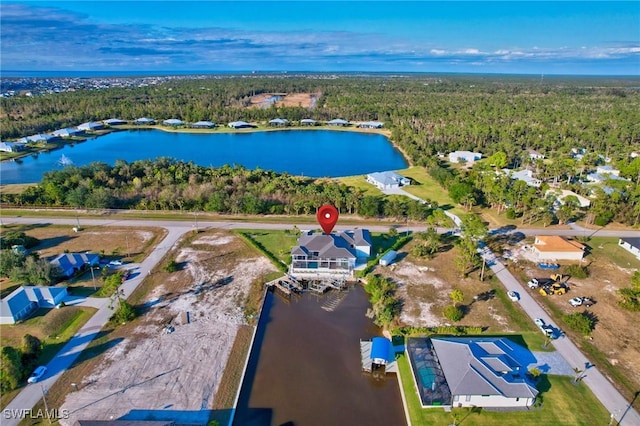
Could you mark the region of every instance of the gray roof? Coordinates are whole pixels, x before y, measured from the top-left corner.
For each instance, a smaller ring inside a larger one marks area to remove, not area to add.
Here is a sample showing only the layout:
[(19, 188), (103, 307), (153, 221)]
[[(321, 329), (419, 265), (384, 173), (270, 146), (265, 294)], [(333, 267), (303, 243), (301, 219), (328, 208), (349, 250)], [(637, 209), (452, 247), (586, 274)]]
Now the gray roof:
[(277, 118), (276, 118), (269, 121), (270, 124), (286, 124), (290, 122), (287, 119)]
[(181, 125), (185, 123), (181, 120), (172, 118), (173, 119), (168, 119), (163, 121), (163, 124), (168, 125)]
[(328, 235), (323, 233), (310, 233), (302, 234), (298, 241), (298, 246), (294, 247), (291, 252), (292, 255), (308, 255), (312, 252), (318, 252), (318, 258), (357, 258), (355, 246), (371, 246), (371, 238), (368, 230), (362, 229), (356, 229), (353, 231), (346, 231)]
[(538, 392), (526, 379), (526, 363), (518, 363), (518, 357), (523, 355), (524, 348), (505, 338), (435, 338), (431, 339), (444, 375), (453, 395), (502, 395), (509, 398), (519, 397), (530, 398), (537, 396)]
[(640, 249), (640, 238), (634, 237), (630, 237), (628, 238), (621, 238), (622, 241), (627, 243), (631, 246), (637, 249)]
[(104, 128), (103, 123), (93, 122), (88, 122), (80, 124), (76, 127), (81, 130), (87, 130), (100, 129)]
[(138, 123), (148, 123), (155, 122), (155, 120), (151, 118), (143, 117), (137, 119), (133, 122)]
[(236, 128), (239, 127), (248, 127), (252, 126), (248, 123), (244, 121), (233, 121), (235, 122), (231, 122), (227, 125), (230, 127)]
[(300, 122), (303, 123), (310, 123), (308, 124), (316, 123), (316, 120), (307, 118), (308, 119), (301, 119)]
[(106, 124), (112, 125), (123, 124), (127, 123), (125, 122), (127, 121), (120, 119), (114, 118), (110, 118), (102, 121)]
[(191, 124), (193, 125), (191, 126), (201, 126), (214, 127), (215, 125), (216, 124), (210, 121), (199, 121)]
[(367, 176), (376, 181), (386, 186), (399, 184), (405, 178), (397, 173), (390, 171), (383, 172), (376, 172), (368, 174)]
[(345, 120), (341, 119), (334, 119), (330, 121), (326, 124), (337, 124), (344, 125), (349, 124), (349, 122)]

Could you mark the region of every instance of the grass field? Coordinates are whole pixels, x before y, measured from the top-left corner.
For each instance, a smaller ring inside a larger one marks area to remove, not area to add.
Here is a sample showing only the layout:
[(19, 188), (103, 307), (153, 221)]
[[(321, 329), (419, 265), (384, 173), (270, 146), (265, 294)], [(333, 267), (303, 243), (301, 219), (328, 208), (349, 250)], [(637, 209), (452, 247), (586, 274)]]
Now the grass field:
[(542, 376), (537, 386), (543, 402), (542, 407), (523, 411), (512, 411), (504, 412), (473, 409), (455, 408), (449, 414), (440, 408), (428, 409), (422, 408), (417, 393), (408, 359), (404, 354), (398, 357), (398, 363), (408, 410), (412, 425), (438, 425), (457, 424), (467, 426), (487, 426), (498, 425), (505, 426), (582, 425), (586, 426), (608, 424), (611, 416), (584, 384), (573, 385), (571, 377), (562, 376)]
[(619, 267), (624, 268), (640, 268), (640, 261), (633, 255), (618, 245), (619, 238), (593, 237), (585, 243), (591, 248), (591, 255), (595, 257), (603, 257)]

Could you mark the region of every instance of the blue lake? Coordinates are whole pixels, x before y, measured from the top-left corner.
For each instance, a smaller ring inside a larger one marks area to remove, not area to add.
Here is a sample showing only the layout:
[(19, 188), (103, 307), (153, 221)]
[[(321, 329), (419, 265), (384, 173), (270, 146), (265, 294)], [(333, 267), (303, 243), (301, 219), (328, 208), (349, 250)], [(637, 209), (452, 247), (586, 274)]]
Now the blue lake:
[(58, 163), (63, 154), (79, 167), (98, 161), (113, 165), (119, 159), (129, 162), (160, 157), (170, 157), (195, 163), (204, 166), (241, 165), (251, 169), (260, 168), (313, 177), (334, 177), (364, 174), (377, 171), (401, 169), (407, 167), (407, 163), (402, 155), (384, 135), (341, 131), (315, 130), (297, 130), (239, 133), (212, 133), (206, 134), (165, 132), (160, 130), (132, 130), (115, 132), (72, 145), (67, 145), (57, 150), (23, 158), (16, 161), (2, 162), (0, 166), (0, 184), (40, 182), (44, 172), (62, 168)]

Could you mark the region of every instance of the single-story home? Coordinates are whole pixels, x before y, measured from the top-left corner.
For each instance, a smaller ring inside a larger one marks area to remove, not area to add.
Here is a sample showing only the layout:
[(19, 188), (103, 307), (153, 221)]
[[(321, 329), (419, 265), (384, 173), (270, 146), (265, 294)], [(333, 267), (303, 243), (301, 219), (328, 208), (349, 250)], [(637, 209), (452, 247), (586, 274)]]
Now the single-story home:
[(110, 126), (121, 125), (127, 124), (127, 121), (120, 119), (115, 118), (111, 118), (109, 119), (103, 120), (103, 124), (104, 123)]
[(377, 172), (366, 175), (366, 181), (370, 183), (382, 190), (389, 189), (398, 188), (401, 186), (410, 185), (411, 182), (409, 178), (404, 177), (394, 172), (390, 171), (383, 172)]
[(296, 246), (291, 250), (292, 262), (290, 268), (290, 275), (308, 274), (327, 275), (341, 275), (350, 276), (358, 263), (364, 262), (371, 253), (372, 242), (369, 230), (357, 228), (352, 231), (343, 231), (330, 234), (308, 232), (302, 233)]
[(79, 125), (76, 127), (80, 130), (89, 131), (93, 131), (100, 130), (104, 128), (104, 124), (103, 123), (95, 122), (87, 122)]
[(237, 129), (246, 128), (250, 128), (255, 127), (252, 125), (244, 121), (236, 121), (228, 123), (228, 126), (231, 128)]
[(301, 119), (300, 122), (301, 125), (310, 126), (315, 126), (317, 123), (317, 121), (313, 119)]
[(199, 121), (191, 124), (191, 127), (196, 128), (214, 128), (216, 124), (210, 121)]
[(0, 151), (7, 152), (19, 152), (25, 150), (25, 145), (24, 143), (4, 142), (0, 142)]
[(349, 124), (349, 122), (345, 120), (341, 119), (334, 119), (327, 122), (327, 125), (336, 126), (348, 126)]
[(609, 180), (626, 180), (625, 178), (621, 177), (617, 174), (611, 173), (591, 173), (586, 175), (587, 181), (597, 184), (603, 183)]
[(269, 123), (270, 126), (282, 126), (282, 127), (290, 125), (289, 124), (289, 120), (280, 118), (276, 118), (269, 121)]
[(557, 199), (560, 204), (564, 204), (566, 198), (570, 197), (575, 200), (577, 200), (578, 206), (581, 208), (585, 208), (590, 206), (590, 200), (572, 191), (568, 190), (548, 190), (544, 196), (548, 196), (552, 195)]
[(383, 122), (375, 121), (369, 121), (365, 122), (362, 122), (357, 125), (357, 127), (362, 128), (379, 129), (383, 128), (384, 124)]
[(92, 266), (98, 265), (100, 259), (98, 254), (94, 253), (65, 253), (57, 256), (50, 261), (51, 265), (59, 269), (61, 276), (70, 277), (76, 272), (84, 268), (85, 265)]
[(598, 166), (596, 169), (596, 173), (603, 175), (612, 175), (619, 176), (620, 172), (619, 170), (615, 169), (611, 166), (607, 165), (603, 166)]
[(455, 163), (466, 163), (471, 164), (478, 160), (482, 159), (482, 154), (474, 152), (466, 151), (456, 151), (449, 153), (448, 157), (450, 162)]
[(55, 136), (59, 137), (64, 138), (72, 137), (82, 135), (86, 132), (85, 131), (80, 129), (74, 128), (65, 128), (63, 129), (55, 130), (55, 131), (51, 133)]
[(534, 253), (536, 253), (539, 260), (580, 260), (584, 257), (585, 246), (577, 241), (569, 240), (559, 236), (536, 236), (533, 246)]
[(542, 185), (542, 181), (539, 179), (534, 177), (532, 171), (527, 169), (514, 172), (511, 170), (505, 169), (505, 173), (513, 180), (519, 180), (525, 182), (529, 186), (538, 188)]
[(530, 159), (535, 160), (541, 160), (545, 158), (545, 156), (535, 150), (531, 149), (527, 149), (527, 152)]
[[(57, 135), (49, 134), (37, 134), (29, 136), (28, 135), (25, 139), (25, 143), (37, 143), (42, 142), (46, 143), (57, 138), (58, 137)], [(22, 143), (22, 140), (18, 141)]]
[(62, 286), (21, 286), (6, 297), (0, 301), (0, 324), (13, 324), (25, 318), (39, 307), (52, 308), (59, 304), (67, 295), (67, 288)]
[(410, 338), (406, 346), (417, 386), (423, 406), (435, 405), (432, 401), (436, 400), (440, 406), (465, 407), (510, 408), (523, 408), (532, 406), (538, 393), (528, 377), (526, 367), (533, 357), (529, 351), (504, 337), (442, 337), (438, 338)]
[(138, 125), (151, 125), (155, 124), (155, 120), (151, 118), (143, 117), (142, 117), (135, 120), (134, 120), (133, 124)]
[(184, 125), (184, 122), (182, 120), (171, 118), (173, 119), (168, 119), (163, 121), (163, 125), (168, 126), (180, 126)]
[(635, 256), (640, 260), (640, 238), (619, 238), (619, 246), (626, 250)]

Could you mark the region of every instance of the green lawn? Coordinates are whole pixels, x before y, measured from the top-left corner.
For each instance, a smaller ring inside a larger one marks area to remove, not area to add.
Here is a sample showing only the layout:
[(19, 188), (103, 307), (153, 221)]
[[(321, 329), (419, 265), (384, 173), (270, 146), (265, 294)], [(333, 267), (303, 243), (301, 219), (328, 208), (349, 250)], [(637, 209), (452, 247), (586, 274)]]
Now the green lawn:
[(297, 243), (297, 237), (295, 233), (282, 230), (265, 230), (243, 229), (238, 231), (248, 234), (251, 238), (259, 243), (269, 252), (274, 256), (283, 262), (288, 263), (290, 261), (289, 257), (291, 250)]
[(355, 176), (350, 176), (337, 178), (336, 180), (350, 187), (356, 188), (362, 191), (364, 196), (382, 196), (384, 195), (378, 188), (371, 184), (366, 181), (366, 175), (357, 175)]
[(640, 261), (630, 253), (618, 245), (619, 238), (597, 237), (593, 237), (585, 243), (591, 248), (591, 254), (595, 257), (602, 257), (607, 259), (619, 267), (624, 269), (635, 268), (640, 268)]
[(453, 409), (451, 413), (446, 413), (443, 408), (426, 409), (422, 408), (417, 394), (408, 360), (404, 354), (397, 359), (402, 380), (402, 385), (410, 418), (413, 425), (443, 425), (452, 424), (456, 415), (456, 423), (465, 426), (515, 425), (520, 426), (575, 425), (582, 425), (587, 426), (608, 424), (610, 416), (607, 411), (584, 384), (572, 385), (572, 377), (550, 376), (542, 376), (538, 385), (543, 401), (543, 407), (524, 411), (515, 411), (501, 412), (478, 409)]

